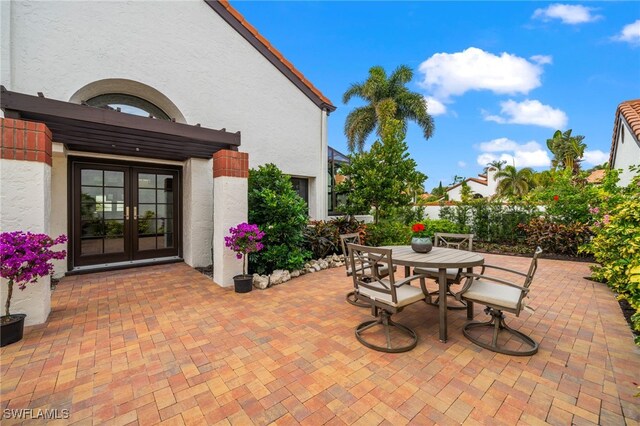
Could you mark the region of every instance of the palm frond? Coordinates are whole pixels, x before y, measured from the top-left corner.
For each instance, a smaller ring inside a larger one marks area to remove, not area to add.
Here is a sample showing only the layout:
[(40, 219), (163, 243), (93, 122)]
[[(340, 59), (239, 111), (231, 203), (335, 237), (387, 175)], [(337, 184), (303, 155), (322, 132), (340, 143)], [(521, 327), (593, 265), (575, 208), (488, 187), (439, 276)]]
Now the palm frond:
[(355, 96), (355, 97), (359, 97), (365, 99), (364, 90), (364, 88), (362, 83), (352, 83), (351, 85), (343, 95), (343, 103), (346, 104)]
[(376, 125), (376, 116), (375, 109), (370, 105), (358, 107), (350, 112), (346, 119), (344, 131), (347, 138), (349, 152), (362, 151), (366, 139), (373, 131)]

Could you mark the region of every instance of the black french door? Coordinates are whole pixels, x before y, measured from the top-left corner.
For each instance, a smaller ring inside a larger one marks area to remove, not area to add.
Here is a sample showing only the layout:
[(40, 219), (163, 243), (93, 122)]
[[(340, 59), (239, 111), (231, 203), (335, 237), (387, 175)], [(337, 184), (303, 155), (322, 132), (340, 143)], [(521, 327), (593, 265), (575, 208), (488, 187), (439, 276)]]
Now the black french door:
[(138, 260), (178, 256), (180, 252), (180, 170), (120, 164), (96, 163), (77, 160), (72, 162), (72, 213), (71, 228), (73, 247), (73, 267), (106, 264)]

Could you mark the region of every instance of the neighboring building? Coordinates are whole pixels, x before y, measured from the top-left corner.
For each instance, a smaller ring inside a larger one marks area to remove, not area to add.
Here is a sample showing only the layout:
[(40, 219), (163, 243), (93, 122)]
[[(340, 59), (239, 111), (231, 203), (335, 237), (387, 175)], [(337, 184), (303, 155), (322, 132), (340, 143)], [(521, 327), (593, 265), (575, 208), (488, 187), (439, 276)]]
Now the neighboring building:
[(478, 174), (479, 178), (468, 178), (446, 189), (449, 201), (461, 201), (461, 194), (463, 181), (467, 183), (473, 193), (485, 198), (491, 197), (496, 194), (498, 181), (496, 181), (495, 176), (498, 170), (493, 167), (489, 167), (486, 172), (486, 174)]
[(604, 178), (605, 176), (605, 172), (607, 172), (603, 169), (598, 169), (600, 170), (594, 170), (586, 179), (588, 183), (593, 184), (600, 184)]
[(622, 102), (616, 110), (609, 164), (611, 169), (622, 169), (619, 184), (621, 186), (625, 186), (629, 184), (634, 174), (629, 170), (629, 166), (636, 165), (640, 165), (640, 99)]
[[(328, 174), (327, 116), (336, 107), (225, 1), (208, 0), (183, 2), (0, 2), (1, 85), (2, 131), (0, 231), (22, 230), (69, 235), (68, 261), (56, 263), (56, 274), (179, 260), (194, 266), (214, 265), (214, 280), (221, 285), (229, 285), (241, 266), (222, 242), (230, 227), (247, 219), (247, 169), (271, 162), (293, 177), (295, 187), (307, 200), (311, 219), (327, 218)], [(14, 296), (28, 301), (14, 303), (18, 310), (29, 304), (29, 323), (43, 322), (49, 313), (47, 282)]]

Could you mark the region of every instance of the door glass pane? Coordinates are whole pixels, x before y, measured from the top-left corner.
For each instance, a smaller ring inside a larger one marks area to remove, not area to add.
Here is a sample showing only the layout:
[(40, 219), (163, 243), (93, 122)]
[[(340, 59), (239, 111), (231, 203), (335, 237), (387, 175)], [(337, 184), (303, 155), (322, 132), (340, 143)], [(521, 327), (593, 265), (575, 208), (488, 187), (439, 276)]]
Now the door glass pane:
[(100, 237), (100, 239), (83, 239), (81, 242), (81, 255), (95, 255), (103, 253), (103, 241)]
[(104, 202), (120, 202), (124, 203), (124, 188), (108, 187), (104, 187)]
[(157, 186), (155, 186), (159, 189), (164, 189), (168, 190), (172, 188), (173, 182), (173, 176), (169, 175), (157, 175)]
[(153, 189), (139, 189), (139, 198), (138, 202), (141, 203), (155, 203), (156, 201), (155, 196), (156, 191)]
[(81, 237), (102, 237), (104, 234), (104, 230), (103, 221), (99, 219), (94, 220), (86, 221), (85, 220), (81, 221)]
[(119, 253), (124, 251), (124, 236), (120, 237), (112, 237), (114, 238), (109, 237), (104, 240), (104, 253)]
[(103, 188), (101, 187), (86, 186), (82, 186), (81, 193), (81, 202), (89, 203), (90, 202), (102, 202), (103, 197)]
[(138, 175), (138, 187), (141, 188), (155, 188), (156, 186), (156, 175), (154, 174), (140, 173)]
[(85, 221), (102, 220), (102, 213), (96, 211), (96, 203), (83, 203), (80, 207), (81, 220)]
[(138, 248), (140, 251), (151, 250), (155, 250), (156, 248), (156, 237), (154, 236), (141, 236), (138, 240)]
[(155, 218), (156, 216), (156, 205), (154, 204), (139, 204), (138, 212), (140, 219), (148, 219)]
[(143, 219), (139, 218), (138, 221), (138, 234), (141, 235), (155, 234), (156, 232), (156, 220), (152, 219)]
[(104, 176), (105, 186), (124, 187), (124, 172), (109, 171), (105, 171)]
[(157, 217), (160, 218), (172, 218), (173, 216), (173, 205), (171, 204), (158, 204), (157, 207)]
[(169, 219), (158, 219), (157, 222), (157, 233), (160, 234), (169, 233), (173, 231), (173, 220)]
[(157, 202), (160, 203), (172, 203), (173, 201), (173, 193), (172, 191), (158, 190), (157, 193)]
[(157, 241), (158, 249), (169, 248), (173, 248), (174, 246), (173, 237), (174, 233), (165, 233), (167, 234), (160, 235), (157, 237)]
[(125, 203), (109, 203), (105, 204), (103, 214), (105, 219), (124, 219), (125, 209)]
[(86, 185), (103, 186), (103, 170), (82, 169), (81, 172), (81, 185)]

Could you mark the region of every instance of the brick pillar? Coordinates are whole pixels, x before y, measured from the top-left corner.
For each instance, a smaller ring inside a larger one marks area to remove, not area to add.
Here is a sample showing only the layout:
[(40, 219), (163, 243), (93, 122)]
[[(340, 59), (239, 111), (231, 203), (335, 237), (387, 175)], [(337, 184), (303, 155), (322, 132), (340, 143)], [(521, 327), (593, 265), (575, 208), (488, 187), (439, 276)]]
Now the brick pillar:
[(224, 245), (224, 237), (229, 235), (229, 228), (234, 227), (243, 222), (247, 222), (248, 210), (248, 153), (226, 150), (220, 150), (213, 155), (214, 196), (213, 202), (214, 220), (214, 235), (213, 242), (214, 262), (213, 266), (214, 272), (214, 281), (221, 286), (229, 286), (233, 284), (233, 276), (242, 274), (242, 262), (236, 258), (234, 253)]
[[(52, 142), (50, 131), (44, 124), (0, 117), (0, 232), (25, 231), (50, 234)], [(30, 325), (44, 323), (50, 311), (50, 277), (40, 277), (37, 283), (28, 285), (24, 291), (14, 288), (11, 306), (11, 313), (27, 313), (26, 324)], [(7, 287), (4, 281), (0, 287), (0, 300), (3, 306), (6, 299)]]

